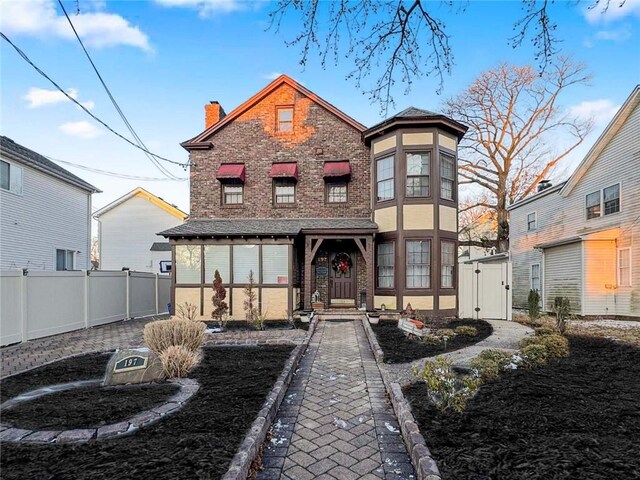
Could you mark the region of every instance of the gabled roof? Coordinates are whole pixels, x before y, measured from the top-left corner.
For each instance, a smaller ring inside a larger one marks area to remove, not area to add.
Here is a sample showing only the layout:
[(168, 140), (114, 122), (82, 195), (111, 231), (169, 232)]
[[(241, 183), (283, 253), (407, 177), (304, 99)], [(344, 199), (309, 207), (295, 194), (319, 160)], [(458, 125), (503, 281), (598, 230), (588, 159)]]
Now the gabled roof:
[(387, 133), (394, 128), (406, 126), (425, 127), (432, 126), (436, 126), (447, 129), (456, 135), (460, 141), (468, 129), (468, 127), (442, 114), (411, 106), (398, 113), (367, 129), (363, 134), (363, 140), (368, 144), (375, 135)]
[(174, 205), (167, 202), (160, 197), (154, 195), (141, 187), (137, 187), (137, 188), (128, 193), (95, 212), (92, 216), (97, 219), (104, 214), (134, 197), (139, 197), (144, 198), (150, 201), (155, 205), (179, 219), (184, 221), (188, 216), (188, 214), (184, 212)]
[(532, 195), (513, 203), (506, 208), (510, 211), (535, 201), (548, 195), (555, 192), (556, 193), (566, 184), (566, 180), (555, 185), (553, 185), (541, 191), (537, 192)]
[(44, 156), (17, 143), (5, 136), (0, 136), (0, 151), (7, 159), (16, 161), (48, 174), (75, 186), (92, 193), (99, 193), (102, 191), (58, 165)]
[(359, 132), (363, 132), (366, 127), (344, 113), (291, 78), (285, 75), (281, 75), (256, 94), (211, 126), (195, 137), (182, 143), (181, 146), (188, 150), (192, 149), (205, 148), (211, 145), (205, 140), (214, 133), (233, 121), (262, 100), (282, 85), (287, 85), (294, 89), (332, 113)]
[(564, 197), (568, 196), (574, 188), (606, 147), (619, 131), (630, 115), (640, 102), (640, 85), (636, 85), (632, 92), (598, 139), (591, 148), (585, 157), (569, 179), (560, 193)]

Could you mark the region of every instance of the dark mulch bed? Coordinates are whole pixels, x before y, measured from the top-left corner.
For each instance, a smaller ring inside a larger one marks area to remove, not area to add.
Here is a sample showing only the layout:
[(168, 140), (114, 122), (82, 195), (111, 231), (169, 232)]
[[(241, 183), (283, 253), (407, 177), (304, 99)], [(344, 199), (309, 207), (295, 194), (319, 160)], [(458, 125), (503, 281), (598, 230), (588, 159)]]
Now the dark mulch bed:
[(442, 415), (427, 403), (425, 384), (413, 384), (404, 391), (412, 405), (413, 412), (445, 479), (489, 480), (574, 479), (604, 480), (640, 478), (640, 364), (640, 349), (606, 340), (583, 337), (570, 337), (570, 357), (538, 369), (508, 371), (495, 382), (484, 385), (462, 415)]
[(64, 430), (95, 427), (117, 423), (125, 420), (144, 410), (149, 410), (163, 403), (180, 389), (176, 384), (158, 384), (94, 387), (85, 387), (46, 395), (30, 401), (26, 401), (2, 412), (2, 422), (21, 428), (40, 430)]
[[(292, 350), (292, 346), (234, 347), (205, 347), (203, 362), (189, 375), (200, 383), (201, 388), (183, 409), (161, 421), (126, 437), (75, 445), (52, 445), (30, 446), (18, 444), (0, 444), (0, 466), (3, 479), (110, 479), (118, 478), (155, 479), (219, 479), (226, 471), (234, 454), (281, 371)], [(104, 359), (102, 372), (107, 365)]]
[(447, 352), (458, 350), (474, 344), (490, 336), (492, 332), (492, 327), (488, 322), (481, 320), (453, 320), (448, 322), (441, 327), (454, 329), (459, 326), (474, 326), (478, 331), (478, 335), (473, 337), (458, 335), (447, 341), (446, 351), (443, 344), (435, 345), (429, 345), (414, 337), (409, 337), (401, 330), (397, 328), (397, 321), (382, 320), (376, 325), (371, 325), (380, 346), (384, 354), (384, 363), (407, 363), (422, 358), (435, 356)]
[[(228, 321), (225, 327), (225, 331), (255, 331), (256, 329), (253, 324), (248, 323), (244, 321)], [(287, 320), (269, 320), (265, 322), (264, 329), (267, 330), (293, 330), (294, 328)], [(294, 320), (295, 329), (298, 329), (308, 331), (309, 327), (309, 323), (304, 323), (299, 320)], [(206, 323), (209, 328), (218, 328), (218, 323), (213, 321), (207, 321)]]

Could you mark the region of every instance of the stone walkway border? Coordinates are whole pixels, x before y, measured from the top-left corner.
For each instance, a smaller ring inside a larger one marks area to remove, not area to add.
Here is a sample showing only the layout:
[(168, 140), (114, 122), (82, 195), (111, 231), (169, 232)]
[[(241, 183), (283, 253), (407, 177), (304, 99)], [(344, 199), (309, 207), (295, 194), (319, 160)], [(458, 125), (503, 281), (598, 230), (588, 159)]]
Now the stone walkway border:
[(314, 318), (311, 322), (307, 333), (301, 344), (295, 347), (277, 381), (272, 389), (235, 455), (227, 472), (221, 480), (246, 480), (253, 462), (261, 452), (261, 447), (282, 402), (300, 361), (307, 348), (316, 327), (318, 319)]
[[(384, 368), (380, 368), (380, 372), (399, 423), (401, 432), (408, 449), (411, 460), (417, 476), (418, 480), (441, 480), (441, 476), (436, 462), (428, 448), (425, 441), (411, 412), (411, 408), (403, 394), (400, 383), (392, 382)], [(367, 318), (363, 318), (362, 323), (377, 363), (381, 365), (383, 361), (383, 353)]]
[[(172, 379), (167, 383), (179, 385), (180, 390), (165, 402), (149, 410), (142, 411), (124, 421), (95, 428), (51, 431), (52, 430), (30, 430), (18, 428), (7, 424), (0, 424), (0, 442), (17, 443), (85, 443), (91, 440), (98, 440), (128, 435), (142, 428), (157, 422), (169, 415), (178, 412), (200, 388), (198, 382), (192, 379), (185, 378), (183, 379)], [(13, 407), (17, 404), (43, 396), (84, 386), (101, 384), (102, 380), (89, 380), (44, 387), (13, 398), (0, 405), (0, 410)]]

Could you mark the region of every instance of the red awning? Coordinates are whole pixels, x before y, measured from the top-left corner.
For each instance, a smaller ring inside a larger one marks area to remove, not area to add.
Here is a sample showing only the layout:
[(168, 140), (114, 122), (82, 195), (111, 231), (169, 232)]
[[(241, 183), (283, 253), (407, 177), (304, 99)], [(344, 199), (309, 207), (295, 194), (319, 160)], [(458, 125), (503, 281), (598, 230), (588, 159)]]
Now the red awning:
[(337, 161), (335, 162), (325, 162), (324, 166), (323, 175), (325, 178), (330, 177), (337, 177), (348, 176), (351, 174), (351, 170), (349, 161)]
[(298, 167), (297, 163), (274, 163), (271, 168), (269, 175), (272, 178), (291, 178), (298, 179)]
[(216, 174), (216, 178), (220, 180), (227, 179), (232, 179), (239, 180), (244, 183), (245, 179), (245, 164), (222, 164), (218, 169)]

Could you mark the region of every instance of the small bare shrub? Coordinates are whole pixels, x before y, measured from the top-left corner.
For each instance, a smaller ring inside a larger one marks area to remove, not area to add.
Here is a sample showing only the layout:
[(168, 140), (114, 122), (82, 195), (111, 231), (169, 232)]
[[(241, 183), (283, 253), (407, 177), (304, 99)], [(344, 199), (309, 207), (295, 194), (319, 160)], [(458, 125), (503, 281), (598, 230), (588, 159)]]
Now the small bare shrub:
[(501, 350), (493, 349), (488, 349), (481, 352), (477, 357), (473, 359), (470, 365), (472, 369), (477, 370), (478, 374), (483, 381), (486, 381), (496, 379), (512, 362), (512, 355)]
[(198, 309), (196, 305), (189, 302), (184, 302), (184, 303), (176, 306), (176, 318), (180, 320), (184, 320), (195, 321), (198, 314), (197, 311)]
[(193, 352), (197, 351), (202, 345), (204, 341), (206, 325), (201, 322), (195, 322), (187, 320), (160, 320), (151, 322), (145, 325), (144, 332), (144, 339), (146, 343), (153, 352), (159, 355), (170, 346), (182, 346)]
[(191, 370), (197, 365), (201, 358), (200, 352), (196, 351), (192, 351), (181, 345), (172, 345), (163, 350), (159, 355), (165, 375), (169, 378), (179, 378), (186, 377)]
[(561, 335), (565, 335), (568, 326), (568, 322), (571, 314), (571, 310), (570, 301), (568, 297), (555, 297), (554, 302), (552, 309), (556, 316), (556, 326)]
[(267, 317), (268, 312), (266, 310), (263, 314), (259, 309), (255, 309), (253, 314), (252, 321), (255, 328), (260, 331), (265, 329), (265, 325)]
[(473, 337), (477, 336), (478, 332), (477, 328), (472, 326), (461, 325), (461, 326), (456, 327), (454, 331), (456, 335), (467, 336)]
[(257, 296), (255, 288), (255, 279), (254, 274), (251, 269), (247, 278), (247, 285), (244, 289), (245, 299), (243, 303), (245, 314), (245, 319), (247, 323), (253, 323), (257, 308)]

